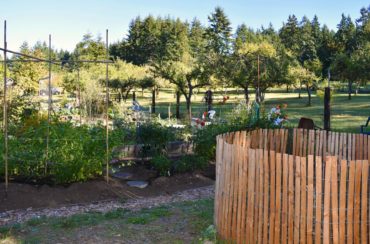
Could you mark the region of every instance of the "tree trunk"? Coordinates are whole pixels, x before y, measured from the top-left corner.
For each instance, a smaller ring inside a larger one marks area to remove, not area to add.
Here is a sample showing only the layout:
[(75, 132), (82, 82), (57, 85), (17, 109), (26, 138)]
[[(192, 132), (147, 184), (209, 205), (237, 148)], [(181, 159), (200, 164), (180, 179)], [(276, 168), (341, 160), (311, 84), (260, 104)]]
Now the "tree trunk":
[(298, 98), (302, 98), (301, 97), (302, 83), (301, 81), (300, 84), (299, 94)]
[(177, 91), (176, 94), (176, 118), (179, 119), (180, 119), (180, 97), (181, 95), (179, 91)]
[(244, 94), (246, 102), (247, 105), (249, 102), (249, 93), (248, 86), (247, 86), (245, 87), (244, 88)]
[(155, 112), (156, 100), (155, 102), (156, 96), (156, 92), (154, 88), (152, 91), (152, 114), (156, 113)]
[(257, 85), (255, 92), (255, 101), (258, 103), (260, 103), (260, 93), (259, 89), (260, 89)]
[(133, 93), (133, 101), (136, 101), (136, 94), (134, 90)]
[(348, 100), (351, 100), (352, 88), (352, 83), (354, 82), (350, 81), (348, 83)]
[(192, 117), (191, 112), (191, 97), (189, 93), (189, 96), (186, 97), (186, 104), (187, 112), (189, 119), (190, 121)]
[(286, 85), (286, 92), (289, 93), (289, 85)]
[(306, 86), (308, 97), (308, 106), (311, 106), (311, 90), (308, 84)]

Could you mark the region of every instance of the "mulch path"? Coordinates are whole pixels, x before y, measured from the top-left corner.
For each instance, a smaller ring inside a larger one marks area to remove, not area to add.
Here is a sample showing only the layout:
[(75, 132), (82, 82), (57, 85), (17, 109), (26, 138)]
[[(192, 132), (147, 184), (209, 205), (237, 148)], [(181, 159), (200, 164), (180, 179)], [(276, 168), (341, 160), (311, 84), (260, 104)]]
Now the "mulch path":
[(149, 186), (143, 189), (129, 187), (125, 181), (119, 180), (112, 178), (108, 184), (102, 179), (72, 184), (68, 186), (33, 185), (18, 183), (9, 183), (8, 194), (5, 194), (3, 182), (0, 185), (0, 225), (22, 222), (31, 218), (43, 216), (68, 216), (77, 213), (92, 211), (108, 211), (119, 208), (135, 209), (135, 206), (149, 207), (158, 202), (160, 204), (180, 200), (191, 200), (195, 198), (214, 195), (212, 192), (214, 181), (198, 173), (187, 173), (185, 174), (180, 174), (169, 177), (160, 177), (151, 180)]
[(31, 208), (19, 210), (11, 210), (0, 213), (0, 226), (24, 222), (31, 219), (43, 217), (67, 217), (75, 214), (79, 214), (89, 212), (97, 212), (104, 213), (118, 209), (126, 209), (136, 211), (145, 208), (150, 208), (165, 204), (202, 199), (213, 197), (214, 193), (214, 184), (181, 191), (175, 193), (149, 197), (144, 197), (132, 198), (125, 201), (118, 200), (100, 201), (92, 203), (78, 204), (71, 205), (55, 208), (51, 208), (35, 209)]

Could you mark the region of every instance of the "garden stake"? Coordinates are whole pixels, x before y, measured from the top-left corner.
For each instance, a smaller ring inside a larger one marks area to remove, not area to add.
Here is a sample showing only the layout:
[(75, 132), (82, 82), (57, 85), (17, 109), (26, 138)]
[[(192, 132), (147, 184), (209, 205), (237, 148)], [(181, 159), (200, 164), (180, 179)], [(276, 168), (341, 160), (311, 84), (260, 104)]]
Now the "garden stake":
[[(109, 96), (108, 77), (108, 63), (106, 63), (106, 180), (108, 184), (109, 182), (109, 127), (108, 122), (109, 118), (108, 116), (109, 100)], [(106, 56), (107, 60), (109, 59), (108, 42), (108, 28), (106, 31)]]
[(4, 22), (4, 47), (3, 51), (4, 55), (4, 85), (3, 104), (3, 108), (4, 138), (4, 155), (5, 175), (5, 192), (7, 196), (8, 186), (8, 130), (7, 109), (7, 87), (6, 83), (7, 79), (7, 70), (6, 72), (7, 64), (7, 47), (6, 34), (7, 28), (6, 19)]

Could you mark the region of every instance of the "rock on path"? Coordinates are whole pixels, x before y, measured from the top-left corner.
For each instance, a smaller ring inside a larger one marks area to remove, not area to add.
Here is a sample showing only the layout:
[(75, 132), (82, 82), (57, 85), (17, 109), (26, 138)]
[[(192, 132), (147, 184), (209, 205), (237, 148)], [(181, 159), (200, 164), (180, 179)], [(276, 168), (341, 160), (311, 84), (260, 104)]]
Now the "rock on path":
[(103, 201), (94, 203), (86, 204), (73, 205), (56, 208), (34, 209), (30, 208), (23, 210), (12, 210), (0, 213), (0, 226), (18, 223), (21, 223), (34, 218), (47, 217), (67, 217), (72, 215), (84, 213), (93, 211), (94, 212), (106, 213), (118, 209), (126, 209), (136, 211), (145, 208), (150, 208), (165, 204), (209, 198), (214, 196), (214, 185), (191, 189), (179, 192), (169, 195), (163, 195), (154, 197), (131, 199), (125, 202), (121, 202), (116, 200), (112, 201)]

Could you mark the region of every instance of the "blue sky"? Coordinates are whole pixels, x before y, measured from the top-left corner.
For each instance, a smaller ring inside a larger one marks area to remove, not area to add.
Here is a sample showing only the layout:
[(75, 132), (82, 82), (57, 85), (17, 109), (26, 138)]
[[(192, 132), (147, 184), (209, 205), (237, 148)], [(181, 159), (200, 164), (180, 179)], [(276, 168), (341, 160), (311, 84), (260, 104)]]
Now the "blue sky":
[[(110, 42), (115, 42), (125, 37), (130, 20), (139, 15), (144, 16), (151, 14), (155, 16), (165, 16), (178, 17), (184, 20), (190, 20), (196, 17), (207, 25), (207, 17), (216, 6), (222, 6), (232, 23), (233, 28), (242, 23), (254, 28), (258, 28), (262, 25), (266, 26), (271, 22), (276, 28), (280, 28), (282, 24), (287, 18), (289, 14), (294, 14), (300, 19), (304, 14), (310, 18), (317, 14), (321, 23), (326, 23), (330, 28), (335, 29), (342, 13), (348, 14), (354, 19), (358, 18), (360, 8), (370, 5), (369, 0), (223, 0), (98, 0), (1, 0), (0, 11), (1, 27), (4, 20), (8, 21), (8, 47), (13, 50), (18, 49), (23, 41), (27, 41), (32, 44), (39, 40), (46, 41), (50, 33), (52, 36), (53, 48), (72, 50), (77, 42), (81, 39), (84, 33), (90, 32), (94, 34), (105, 34), (105, 29), (109, 29), (110, 37)], [(2, 26), (0, 32), (3, 37)], [(1, 37), (0, 46), (3, 46)]]

